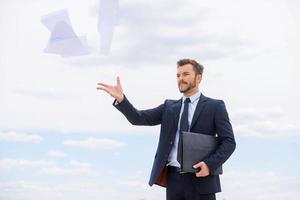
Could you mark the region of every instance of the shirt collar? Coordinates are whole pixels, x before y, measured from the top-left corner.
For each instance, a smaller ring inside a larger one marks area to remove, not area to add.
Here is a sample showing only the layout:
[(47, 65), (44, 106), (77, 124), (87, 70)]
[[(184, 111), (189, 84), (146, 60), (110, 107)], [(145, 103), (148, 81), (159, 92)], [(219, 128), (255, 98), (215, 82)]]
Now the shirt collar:
[[(201, 94), (201, 92), (199, 91), (193, 95), (189, 97), (191, 101), (191, 103), (193, 103), (200, 98)], [(183, 95), (182, 102), (184, 102), (186, 98), (189, 98), (184, 96)]]

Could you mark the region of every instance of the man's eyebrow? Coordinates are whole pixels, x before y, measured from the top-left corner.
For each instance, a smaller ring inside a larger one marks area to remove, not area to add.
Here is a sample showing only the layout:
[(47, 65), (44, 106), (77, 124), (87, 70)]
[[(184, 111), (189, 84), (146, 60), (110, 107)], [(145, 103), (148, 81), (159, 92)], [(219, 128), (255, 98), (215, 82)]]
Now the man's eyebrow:
[(184, 74), (189, 74), (191, 72), (186, 71), (185, 72), (179, 73), (177, 73), (177, 75)]

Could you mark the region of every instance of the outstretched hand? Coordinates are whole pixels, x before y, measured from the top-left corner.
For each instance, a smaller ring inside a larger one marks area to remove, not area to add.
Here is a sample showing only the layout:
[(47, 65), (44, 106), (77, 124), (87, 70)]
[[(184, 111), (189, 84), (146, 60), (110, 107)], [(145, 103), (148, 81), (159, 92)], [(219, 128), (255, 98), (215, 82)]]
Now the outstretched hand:
[(121, 78), (117, 77), (117, 81), (116, 85), (110, 85), (105, 83), (101, 83), (101, 82), (97, 84), (97, 88), (95, 89), (99, 90), (102, 90), (106, 92), (114, 98), (120, 103), (124, 98), (123, 92), (121, 84), (120, 79)]

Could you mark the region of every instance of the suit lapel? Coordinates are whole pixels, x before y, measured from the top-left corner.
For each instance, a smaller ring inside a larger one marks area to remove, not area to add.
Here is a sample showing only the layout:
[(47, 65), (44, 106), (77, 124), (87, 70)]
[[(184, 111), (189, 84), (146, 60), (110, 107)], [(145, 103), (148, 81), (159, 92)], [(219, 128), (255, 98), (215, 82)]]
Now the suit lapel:
[(200, 101), (198, 101), (196, 109), (194, 113), (190, 128), (191, 131), (193, 127), (199, 116), (206, 104), (204, 103), (208, 100), (207, 99), (202, 93), (199, 100)]
[(178, 124), (180, 112), (181, 107), (182, 103), (182, 98), (180, 99), (172, 105), (172, 110), (174, 114), (174, 117), (173, 118), (176, 125)]

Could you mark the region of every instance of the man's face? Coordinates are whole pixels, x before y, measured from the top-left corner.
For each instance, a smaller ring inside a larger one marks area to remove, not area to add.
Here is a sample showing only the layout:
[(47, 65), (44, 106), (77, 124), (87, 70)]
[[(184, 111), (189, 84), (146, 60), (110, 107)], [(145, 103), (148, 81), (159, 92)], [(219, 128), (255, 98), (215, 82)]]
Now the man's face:
[(178, 87), (180, 92), (185, 94), (189, 93), (193, 93), (193, 91), (196, 91), (201, 80), (201, 75), (197, 75), (197, 77), (194, 70), (193, 71), (193, 67), (191, 64), (187, 64), (177, 68), (177, 79)]

